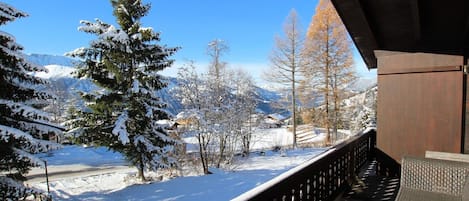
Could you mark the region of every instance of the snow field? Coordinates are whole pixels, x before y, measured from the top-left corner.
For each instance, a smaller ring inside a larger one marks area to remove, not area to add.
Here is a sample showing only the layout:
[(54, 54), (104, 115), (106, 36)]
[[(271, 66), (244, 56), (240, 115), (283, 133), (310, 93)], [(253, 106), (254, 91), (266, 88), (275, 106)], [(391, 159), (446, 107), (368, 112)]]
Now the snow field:
[[(179, 177), (164, 181), (145, 184), (140, 184), (132, 175), (136, 174), (136, 169), (121, 170), (123, 171), (87, 176), (78, 176), (69, 178), (65, 178), (50, 182), (50, 187), (54, 200), (162, 200), (217, 200), (229, 200), (249, 190), (298, 165), (324, 151), (324, 149), (299, 149), (287, 151), (284, 157), (280, 152), (267, 151), (265, 156), (260, 156), (254, 152), (250, 158), (239, 158), (235, 163), (232, 170), (210, 169), (215, 174), (206, 175)], [(47, 187), (45, 182), (40, 182), (31, 185), (42, 190), (46, 191)]]
[[(183, 167), (182, 173), (183, 177), (178, 177), (170, 179), (166, 176), (160, 181), (142, 184), (135, 176), (136, 168), (125, 168), (108, 171), (98, 171), (91, 174), (72, 175), (50, 180), (51, 194), (55, 200), (133, 200), (137, 201), (144, 200), (176, 200), (180, 201), (189, 200), (229, 200), (275, 177), (288, 170), (297, 166), (323, 152), (325, 148), (301, 148), (294, 150), (285, 150), (275, 151), (270, 148), (274, 146), (291, 146), (292, 134), (285, 128), (260, 130), (256, 133), (253, 148), (257, 150), (248, 157), (237, 157), (229, 167), (224, 169), (210, 169), (215, 174), (207, 175), (200, 175), (200, 166), (193, 166)], [(63, 166), (92, 167), (106, 167), (110, 164), (120, 164), (124, 161), (119, 154), (108, 151), (104, 148), (85, 148), (78, 146), (66, 146), (65, 148), (48, 155), (47, 159), (53, 169)], [(44, 179), (29, 184), (44, 191), (48, 190)], [(155, 178), (161, 178), (161, 174), (148, 173), (145, 175)], [(100, 160), (107, 164), (98, 164)], [(259, 154), (261, 149), (264, 154)], [(85, 156), (89, 155), (90, 159)]]

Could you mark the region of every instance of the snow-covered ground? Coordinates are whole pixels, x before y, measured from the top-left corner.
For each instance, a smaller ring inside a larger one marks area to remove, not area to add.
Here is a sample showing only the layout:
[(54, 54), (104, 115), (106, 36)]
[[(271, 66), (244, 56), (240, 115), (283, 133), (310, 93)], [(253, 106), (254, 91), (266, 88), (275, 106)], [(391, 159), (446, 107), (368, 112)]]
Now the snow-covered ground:
[[(273, 128), (271, 129), (260, 129), (256, 131), (252, 138), (251, 143), (251, 150), (259, 150), (270, 149), (274, 147), (279, 147), (291, 145), (293, 140), (293, 135), (287, 131), (287, 128)], [(198, 142), (196, 137), (188, 137), (183, 139), (186, 144), (187, 142), (186, 148), (187, 152), (198, 152)]]
[[(312, 158), (326, 149), (319, 148), (310, 148), (282, 151), (267, 150), (267, 147), (287, 145), (291, 142), (291, 133), (287, 132), (285, 128), (270, 129), (259, 132), (255, 144), (256, 149), (265, 149), (265, 155), (255, 151), (247, 158), (238, 158), (226, 169), (210, 169), (215, 174), (207, 175), (198, 175), (195, 170), (185, 168), (186, 176), (173, 178), (147, 184), (139, 184), (132, 175), (136, 174), (136, 168), (124, 168), (125, 162), (120, 154), (111, 152), (104, 148), (86, 148), (78, 146), (67, 146), (50, 154), (40, 156), (48, 162), (48, 168), (53, 178), (49, 180), (50, 190), (54, 200), (180, 200), (228, 200), (237, 196)], [(29, 181), (29, 185), (47, 191), (46, 179), (37, 175), (34, 179)], [(36, 175), (44, 169), (34, 169)]]

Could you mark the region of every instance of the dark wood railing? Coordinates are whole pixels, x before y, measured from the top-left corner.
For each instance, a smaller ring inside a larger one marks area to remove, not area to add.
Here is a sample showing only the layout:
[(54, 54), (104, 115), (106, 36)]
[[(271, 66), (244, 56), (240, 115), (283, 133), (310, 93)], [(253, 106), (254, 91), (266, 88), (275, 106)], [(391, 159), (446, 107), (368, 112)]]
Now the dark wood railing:
[(333, 200), (349, 186), (363, 165), (367, 164), (368, 160), (373, 159), (376, 139), (376, 130), (370, 130), (354, 137), (340, 144), (335, 146), (303, 164), (290, 170), (267, 182), (233, 199), (237, 201), (246, 200), (272, 200), (281, 201), (290, 200), (294, 201), (309, 200)]

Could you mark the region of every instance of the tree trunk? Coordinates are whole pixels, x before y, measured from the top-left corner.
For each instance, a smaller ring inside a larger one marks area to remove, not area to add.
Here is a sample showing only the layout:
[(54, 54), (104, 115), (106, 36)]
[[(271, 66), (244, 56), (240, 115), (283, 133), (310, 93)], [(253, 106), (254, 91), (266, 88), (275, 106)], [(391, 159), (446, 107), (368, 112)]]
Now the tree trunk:
[(330, 120), (329, 101), (329, 70), (328, 65), (326, 65), (325, 72), (325, 90), (324, 94), (325, 102), (325, 120), (326, 138), (326, 142), (325, 142), (327, 146), (330, 145), (331, 145), (331, 141), (330, 124)]
[[(325, 57), (326, 62), (325, 69), (325, 80), (326, 90), (325, 94), (326, 94), (325, 98), (326, 102), (326, 128), (327, 134), (326, 141), (326, 145), (330, 145), (332, 144), (331, 142), (330, 123), (330, 114), (329, 107), (330, 79), (330, 68), (329, 53), (330, 55), (329, 48), (329, 34), (326, 34), (326, 38), (324, 42), (326, 43), (326, 49), (325, 54), (326, 52), (326, 59)], [(329, 24), (326, 24), (326, 29), (328, 33), (329, 31)]]
[(297, 126), (296, 117), (296, 100), (295, 95), (296, 97), (295, 80), (295, 73), (296, 72), (292, 71), (292, 79), (293, 77), (292, 86), (292, 115), (293, 131), (293, 148), (296, 148), (297, 146), (297, 137), (296, 130)]
[(204, 174), (209, 174), (208, 167), (208, 161), (207, 157), (208, 157), (206, 153), (207, 152), (205, 144), (205, 140), (203, 136), (200, 134), (198, 134), (199, 148), (199, 153), (203, 169)]
[(334, 136), (334, 142), (336, 142), (338, 137), (337, 136), (337, 132), (339, 121), (339, 106), (340, 102), (339, 97), (339, 88), (337, 85), (337, 73), (334, 73), (334, 86), (333, 90), (334, 96), (333, 95), (334, 99), (334, 131), (333, 129)]
[(218, 168), (220, 168), (222, 162), (224, 158), (225, 151), (226, 145), (226, 139), (224, 135), (221, 135), (220, 137), (219, 154), (218, 160), (216, 166)]
[(142, 180), (140, 181), (145, 182), (146, 180), (144, 174), (144, 168), (143, 159), (141, 155), (140, 155), (139, 159), (138, 172), (138, 177)]

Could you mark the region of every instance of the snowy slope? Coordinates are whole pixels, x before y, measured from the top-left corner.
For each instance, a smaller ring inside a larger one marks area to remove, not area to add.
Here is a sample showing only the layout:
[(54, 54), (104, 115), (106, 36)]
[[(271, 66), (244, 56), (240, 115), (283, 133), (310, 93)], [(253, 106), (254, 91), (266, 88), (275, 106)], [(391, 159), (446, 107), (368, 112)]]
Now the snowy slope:
[(363, 92), (377, 85), (377, 78), (375, 77), (373, 78), (360, 78), (358, 79), (353, 83), (348, 86), (347, 89), (353, 92), (358, 93)]
[(46, 68), (48, 72), (39, 72), (35, 74), (38, 78), (39, 77), (46, 79), (56, 79), (67, 78), (71, 78), (73, 77), (72, 73), (76, 70), (74, 67), (52, 64), (50, 65), (45, 65), (45, 69)]
[[(84, 172), (80, 175), (70, 174), (60, 178), (54, 178), (49, 181), (52, 197), (56, 200), (132, 200), (136, 201), (151, 200), (175, 200), (179, 201), (192, 200), (229, 200), (273, 178), (278, 175), (307, 161), (326, 149), (307, 148), (283, 151), (265, 151), (265, 156), (254, 152), (247, 158), (238, 157), (228, 169), (210, 169), (215, 174), (207, 175), (201, 175), (194, 169), (200, 169), (200, 166), (190, 166), (181, 170), (184, 176), (170, 179), (166, 177), (161, 181), (145, 184), (139, 184), (132, 175), (136, 175), (136, 169), (118, 169), (114, 171), (92, 172), (95, 174), (88, 174)], [(54, 151), (40, 157), (48, 161), (50, 171), (55, 173), (54, 168), (67, 167), (74, 170), (81, 168), (98, 167), (110, 164), (122, 164), (122, 158), (120, 154), (111, 152), (104, 148), (87, 148), (76, 146), (67, 146), (63, 149)], [(287, 144), (291, 143), (290, 133), (284, 128), (264, 130), (256, 134), (264, 137), (254, 146), (258, 147)], [(29, 182), (30, 185), (43, 190), (47, 189), (45, 178), (35, 178), (34, 182)]]
[(70, 66), (74, 66), (74, 63), (78, 61), (74, 59), (69, 57), (63, 56), (54, 55), (40, 54), (29, 54), (27, 55), (26, 56), (27, 60), (33, 63), (35, 63), (43, 66), (50, 65)]

